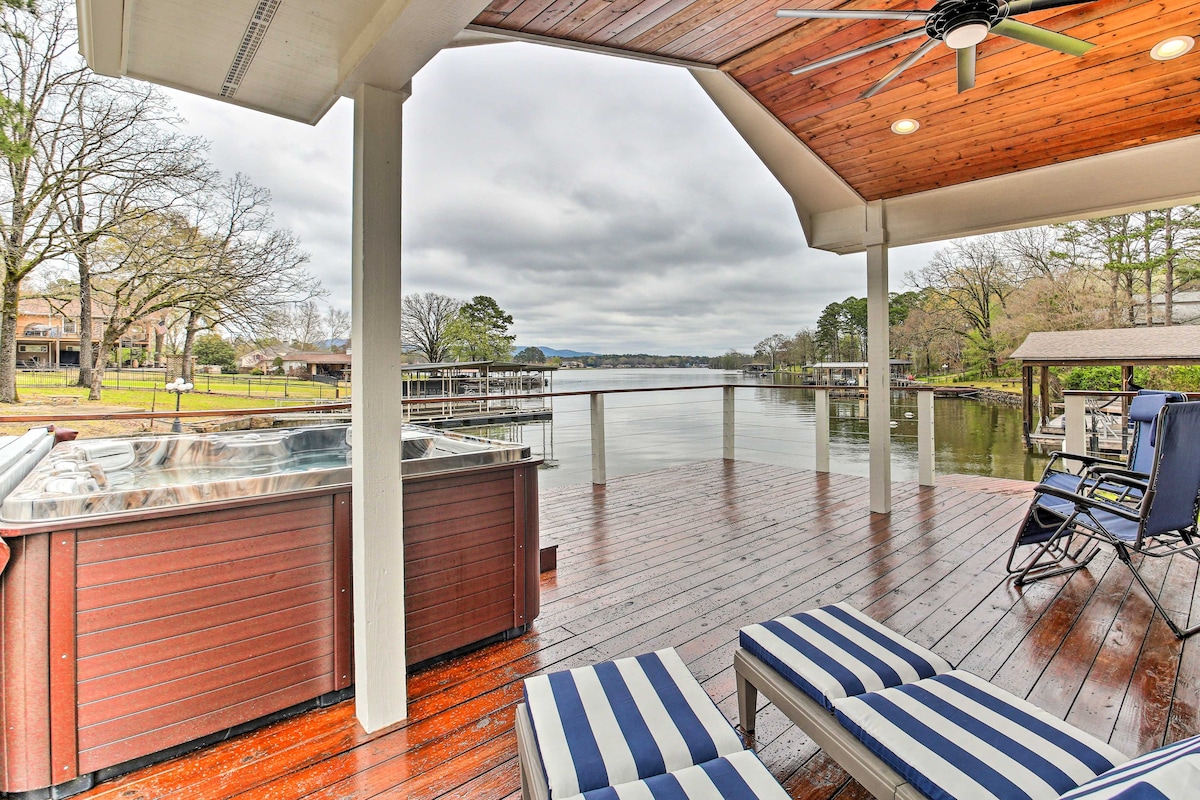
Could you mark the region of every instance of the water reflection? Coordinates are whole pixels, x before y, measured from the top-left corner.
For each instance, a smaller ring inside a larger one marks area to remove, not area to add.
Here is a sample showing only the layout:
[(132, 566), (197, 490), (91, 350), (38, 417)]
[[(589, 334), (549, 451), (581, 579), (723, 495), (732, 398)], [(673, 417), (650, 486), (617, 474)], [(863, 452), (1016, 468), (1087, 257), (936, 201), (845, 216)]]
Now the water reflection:
[[(738, 458), (809, 469), (814, 467), (815, 410), (812, 390), (779, 391), (765, 388), (766, 379), (745, 378), (740, 373), (695, 369), (560, 371), (553, 381), (557, 392), (628, 388), (659, 388), (722, 383), (761, 387), (739, 391), (736, 396), (736, 452)], [(721, 456), (722, 390), (705, 389), (692, 392), (637, 393), (609, 395), (604, 398), (608, 475), (618, 476)], [(935, 459), (937, 472), (987, 475), (1032, 480), (1040, 475), (1047, 458), (1023, 451), (1020, 409), (955, 398), (935, 400)], [(539, 478), (544, 488), (590, 481), (590, 442), (588, 397), (555, 398), (553, 420), (469, 429), (469, 433), (524, 443), (547, 462)], [(867, 405), (865, 399), (850, 394), (830, 398), (830, 468), (835, 472), (866, 475), (868, 467)], [(916, 398), (912, 394), (892, 393), (893, 479), (917, 479)]]

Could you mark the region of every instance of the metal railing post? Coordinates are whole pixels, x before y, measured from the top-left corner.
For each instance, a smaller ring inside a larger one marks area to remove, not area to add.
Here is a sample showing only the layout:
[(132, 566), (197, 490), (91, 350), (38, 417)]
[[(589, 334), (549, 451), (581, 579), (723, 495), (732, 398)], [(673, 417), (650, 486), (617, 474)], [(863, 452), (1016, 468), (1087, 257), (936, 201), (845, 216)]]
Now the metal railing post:
[(817, 388), (815, 392), (815, 468), (817, 472), (830, 472), (829, 439), (830, 435), (829, 406), (829, 389)]
[(590, 398), (590, 417), (591, 439), (592, 469), (592, 484), (597, 485), (606, 485), (606, 466), (604, 416), (604, 395), (599, 393), (591, 393)]
[(918, 483), (922, 486), (935, 486), (935, 479), (934, 448), (935, 444), (934, 433), (934, 391), (919, 391), (916, 394), (917, 402)]
[(1066, 452), (1084, 454), (1086, 446), (1086, 396), (1067, 393), (1064, 398), (1065, 412), (1065, 427), (1064, 448)]
[(735, 389), (733, 385), (723, 386), (723, 458), (732, 461), (735, 457)]

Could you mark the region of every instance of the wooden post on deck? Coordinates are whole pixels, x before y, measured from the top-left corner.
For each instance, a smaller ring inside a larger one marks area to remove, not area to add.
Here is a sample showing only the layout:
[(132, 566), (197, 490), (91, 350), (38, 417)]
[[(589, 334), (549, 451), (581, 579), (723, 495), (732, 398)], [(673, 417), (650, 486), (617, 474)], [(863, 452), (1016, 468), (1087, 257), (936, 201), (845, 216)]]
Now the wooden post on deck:
[(934, 428), (934, 392), (930, 390), (917, 391), (917, 434), (918, 456), (918, 481), (920, 486), (935, 486), (935, 462), (934, 453), (935, 449)]
[(590, 398), (590, 418), (591, 440), (592, 470), (592, 484), (597, 485), (606, 485), (606, 463), (604, 417), (604, 395), (599, 393), (591, 393)]
[(830, 436), (829, 403), (829, 389), (819, 388), (815, 390), (815, 471), (828, 473), (830, 469), (830, 461), (829, 440)]
[(1049, 367), (1043, 364), (1040, 368), (1040, 401), (1039, 426), (1043, 425), (1049, 422), (1051, 418), (1051, 400), (1049, 376)]
[(723, 459), (732, 461), (735, 457), (735, 389), (733, 385), (723, 386)]

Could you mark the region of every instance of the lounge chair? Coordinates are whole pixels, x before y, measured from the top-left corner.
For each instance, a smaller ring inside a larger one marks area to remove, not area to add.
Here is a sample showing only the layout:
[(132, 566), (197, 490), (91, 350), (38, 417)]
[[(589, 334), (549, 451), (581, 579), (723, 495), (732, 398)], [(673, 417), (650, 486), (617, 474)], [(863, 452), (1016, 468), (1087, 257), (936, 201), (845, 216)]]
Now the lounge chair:
[[(1147, 479), (1118, 472), (1099, 472), (1073, 492), (1044, 483), (1035, 488), (1035, 498), (1012, 551), (1025, 544), (1034, 545), (1034, 551), (1015, 572), (1017, 585), (1080, 568), (1087, 560), (1060, 567), (1063, 555), (1075, 540), (1113, 548), (1119, 560), (1126, 564), (1176, 635), (1181, 638), (1200, 632), (1200, 623), (1187, 627), (1176, 622), (1164, 607), (1157, 593), (1148, 585), (1140, 570), (1145, 558), (1133, 563), (1136, 556), (1156, 558), (1180, 555), (1200, 561), (1200, 538), (1197, 534), (1197, 519), (1200, 509), (1200, 401), (1164, 404), (1156, 421), (1154, 456)], [(1127, 486), (1137, 491), (1133, 496), (1113, 497), (1112, 486)], [(1013, 573), (1013, 556), (1010, 552), (1009, 565)]]
[(518, 705), (516, 722), (522, 791), (524, 800), (645, 800), (649, 798), (700, 800), (788, 800), (788, 796), (752, 751), (745, 750), (741, 738), (672, 649), (526, 679), (524, 686), (525, 702)]
[[(1110, 498), (1120, 501), (1141, 499), (1141, 488), (1153, 464), (1156, 419), (1164, 404), (1187, 401), (1182, 393), (1140, 390), (1130, 403), (1128, 419), (1132, 434), (1127, 461), (1120, 461), (1062, 451), (1054, 451), (1039, 481), (1040, 485), (1075, 493), (1083, 493), (1096, 487), (1099, 475), (1118, 475), (1125, 479), (1120, 483), (1110, 482), (1102, 488)], [(1057, 538), (1056, 534), (1064, 516), (1070, 513), (1072, 503), (1047, 493), (1035, 491), (1034, 499), (1016, 535), (1008, 557), (1007, 570), (1022, 581), (1066, 573), (1086, 565), (1099, 549), (1088, 539), (1074, 545), (1071, 537)], [(1033, 555), (1023, 560), (1017, 560), (1022, 547), (1051, 543), (1044, 551), (1026, 551)]]
[[(877, 798), (1072, 800), (1146, 797), (1173, 800), (1196, 797), (1196, 775), (1200, 765), (1200, 736), (1131, 760), (1107, 744), (970, 673), (953, 669), (942, 659), (846, 605), (838, 604), (742, 629), (735, 658), (741, 725), (752, 734), (760, 692), (801, 728), (835, 761)], [(1159, 794), (1121, 794), (1134, 786), (1153, 786)]]

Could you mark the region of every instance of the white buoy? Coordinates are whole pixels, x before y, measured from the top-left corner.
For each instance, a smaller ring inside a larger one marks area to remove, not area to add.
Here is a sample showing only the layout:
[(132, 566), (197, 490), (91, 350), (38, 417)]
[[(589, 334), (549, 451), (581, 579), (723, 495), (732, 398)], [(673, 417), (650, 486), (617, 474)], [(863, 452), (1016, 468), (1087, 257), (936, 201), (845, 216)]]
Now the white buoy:
[(903, 416), (907, 419), (912, 419), (914, 415), (912, 412), (905, 412)]

